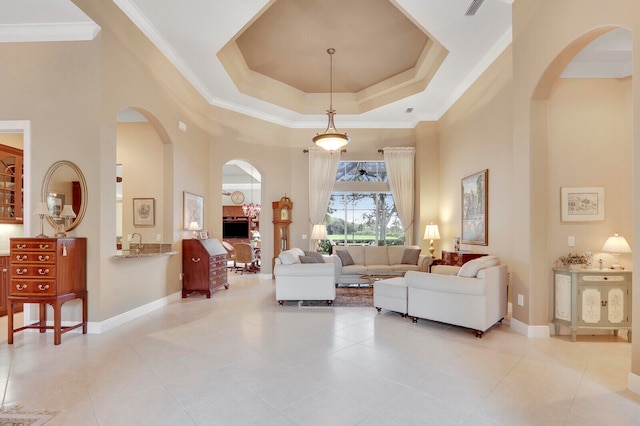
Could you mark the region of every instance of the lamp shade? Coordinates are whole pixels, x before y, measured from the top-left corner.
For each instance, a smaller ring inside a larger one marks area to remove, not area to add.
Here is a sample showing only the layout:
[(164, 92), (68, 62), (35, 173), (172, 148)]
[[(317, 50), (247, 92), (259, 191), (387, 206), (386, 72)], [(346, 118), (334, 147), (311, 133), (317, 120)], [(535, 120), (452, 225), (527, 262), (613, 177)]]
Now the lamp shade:
[(432, 223), (425, 227), (425, 231), (423, 239), (428, 240), (438, 240), (441, 238), (439, 232), (438, 226)]
[(64, 206), (60, 214), (61, 217), (75, 218), (76, 216), (75, 212), (73, 210), (71, 205), (64, 205)]
[(46, 203), (42, 202), (39, 202), (34, 212), (34, 215), (37, 215), (48, 216), (50, 213)]
[(609, 237), (603, 246), (602, 249), (603, 252), (614, 253), (631, 253), (631, 248), (624, 237), (618, 235), (618, 233), (615, 233), (614, 236)]
[(189, 228), (187, 229), (194, 231), (200, 230), (200, 229), (199, 225), (197, 221), (192, 221), (191, 223), (190, 221)]
[(317, 224), (315, 225), (314, 225), (312, 230), (311, 239), (321, 240), (322, 239), (326, 239), (327, 237), (327, 233), (326, 226), (323, 224)]

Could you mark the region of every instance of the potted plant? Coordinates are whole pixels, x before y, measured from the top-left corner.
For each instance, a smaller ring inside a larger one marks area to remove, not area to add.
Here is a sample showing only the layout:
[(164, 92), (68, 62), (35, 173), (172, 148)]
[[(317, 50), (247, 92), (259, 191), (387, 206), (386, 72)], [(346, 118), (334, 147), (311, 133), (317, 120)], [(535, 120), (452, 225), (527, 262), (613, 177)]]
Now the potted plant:
[(569, 253), (568, 255), (559, 257), (557, 261), (562, 264), (563, 267), (570, 269), (582, 269), (587, 265), (588, 261), (587, 256), (579, 254), (575, 254)]

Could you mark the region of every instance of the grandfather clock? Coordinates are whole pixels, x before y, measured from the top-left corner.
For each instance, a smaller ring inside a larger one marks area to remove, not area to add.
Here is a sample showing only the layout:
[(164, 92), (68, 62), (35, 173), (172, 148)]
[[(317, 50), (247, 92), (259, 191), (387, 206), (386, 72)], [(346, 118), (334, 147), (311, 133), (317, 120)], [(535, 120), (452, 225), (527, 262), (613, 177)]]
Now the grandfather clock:
[(272, 271), (275, 264), (275, 260), (281, 252), (290, 249), (290, 226), (292, 222), (292, 212), (293, 204), (289, 197), (285, 195), (278, 201), (272, 202), (274, 231), (274, 257), (272, 263)]

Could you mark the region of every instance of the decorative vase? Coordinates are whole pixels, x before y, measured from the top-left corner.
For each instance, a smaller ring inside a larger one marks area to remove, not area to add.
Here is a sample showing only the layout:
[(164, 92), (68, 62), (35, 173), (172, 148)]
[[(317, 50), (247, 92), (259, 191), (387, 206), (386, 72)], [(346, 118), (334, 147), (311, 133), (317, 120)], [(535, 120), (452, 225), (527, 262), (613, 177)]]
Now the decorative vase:
[(570, 264), (569, 267), (569, 269), (575, 270), (576, 269), (583, 269), (584, 267), (584, 265), (582, 264)]

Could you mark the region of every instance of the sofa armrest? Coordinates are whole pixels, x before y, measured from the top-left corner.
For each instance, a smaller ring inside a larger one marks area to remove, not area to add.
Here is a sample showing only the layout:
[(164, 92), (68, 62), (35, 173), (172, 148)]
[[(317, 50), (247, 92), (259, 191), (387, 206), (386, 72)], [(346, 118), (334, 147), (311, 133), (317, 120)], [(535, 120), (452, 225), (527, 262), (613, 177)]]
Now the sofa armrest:
[(458, 271), (460, 270), (460, 266), (448, 265), (434, 265), (431, 269), (431, 273), (435, 274), (446, 275), (457, 275)]
[(432, 259), (430, 255), (420, 255), (418, 259), (418, 263), (417, 264), (419, 268), (419, 271), (426, 272), (428, 272), (431, 264)]

